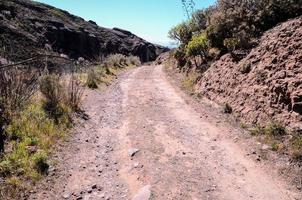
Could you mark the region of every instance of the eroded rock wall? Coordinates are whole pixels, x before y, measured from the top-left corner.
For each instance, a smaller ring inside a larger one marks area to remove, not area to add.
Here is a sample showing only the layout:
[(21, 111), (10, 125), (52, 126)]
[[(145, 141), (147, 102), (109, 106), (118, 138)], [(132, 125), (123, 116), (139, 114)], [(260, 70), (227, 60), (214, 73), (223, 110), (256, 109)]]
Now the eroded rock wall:
[(278, 121), (283, 123), (290, 128), (302, 129), (302, 16), (279, 25), (265, 33), (260, 40), (259, 45), (250, 52), (244, 59), (237, 63), (229, 53), (213, 64), (203, 76), (197, 86), (197, 89), (208, 98), (221, 104), (228, 103), (231, 105), (234, 111), (244, 122), (256, 124), (266, 125), (272, 121)]

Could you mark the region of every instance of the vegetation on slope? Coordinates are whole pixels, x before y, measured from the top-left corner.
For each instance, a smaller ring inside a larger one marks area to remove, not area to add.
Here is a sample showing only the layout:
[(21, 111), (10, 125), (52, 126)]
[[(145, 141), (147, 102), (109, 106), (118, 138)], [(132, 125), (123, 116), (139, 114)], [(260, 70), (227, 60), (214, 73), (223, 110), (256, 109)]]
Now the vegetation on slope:
[[(196, 66), (198, 67), (228, 52), (234, 53), (237, 50), (247, 50), (255, 46), (260, 35), (265, 31), (273, 27), (277, 24), (291, 18), (301, 15), (302, 11), (302, 0), (266, 0), (262, 1), (254, 0), (218, 0), (215, 5), (205, 9), (196, 11), (191, 15), (189, 20), (182, 23), (172, 28), (169, 33), (170, 38), (178, 41), (180, 46), (174, 54), (175, 58), (179, 61), (179, 67), (190, 66), (191, 58), (201, 57), (201, 62)], [(194, 1), (188, 1), (186, 0), (181, 2), (183, 2), (188, 12), (188, 6), (190, 7), (194, 6)]]
[[(187, 72), (183, 82), (190, 79), (190, 74), (198, 72), (198, 77), (190, 88), (197, 88), (197, 92), (221, 104), (225, 113), (232, 113), (246, 123), (241, 126), (247, 128), (251, 134), (259, 137), (274, 150), (291, 155), (293, 159), (298, 160), (302, 159), (301, 126), (295, 125), (301, 122), (301, 91), (300, 80), (301, 74), (299, 69), (301, 53), (301, 46), (293, 41), (300, 41), (301, 25), (301, 17), (285, 22), (289, 19), (302, 15), (302, 0), (266, 0), (262, 1), (250, 0), (218, 0), (215, 5), (203, 10), (199, 10), (190, 15), (190, 19), (172, 28), (169, 33), (170, 38), (179, 41), (179, 48), (175, 49), (171, 54), (177, 62), (178, 68)], [(184, 5), (194, 5), (193, 0), (183, 0)], [(282, 85), (282, 89), (278, 90), (278, 84)], [(284, 76), (277, 75), (284, 72)]]
[(92, 88), (97, 88), (99, 84), (103, 83), (107, 85), (111, 82), (119, 71), (126, 68), (140, 65), (140, 59), (137, 57), (127, 57), (123, 55), (117, 54), (108, 57), (105, 62), (95, 67), (76, 71), (75, 68), (63, 73), (55, 73), (42, 72), (36, 69), (18, 65), (11, 68), (0, 68), (0, 93), (1, 135), (0, 142), (2, 142), (0, 160), (0, 181), (3, 180), (0, 189), (0, 199), (19, 198), (23, 191), (27, 190), (48, 172), (50, 165), (48, 158), (53, 151), (56, 143), (63, 140), (68, 134), (73, 125), (74, 113), (81, 112), (81, 102), (85, 86)]

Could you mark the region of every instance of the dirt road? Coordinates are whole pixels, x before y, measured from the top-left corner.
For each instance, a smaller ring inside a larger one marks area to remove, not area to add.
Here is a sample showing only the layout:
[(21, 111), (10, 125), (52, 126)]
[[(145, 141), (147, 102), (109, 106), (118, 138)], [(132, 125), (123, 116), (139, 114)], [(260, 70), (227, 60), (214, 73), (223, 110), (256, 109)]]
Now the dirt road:
[(251, 153), (247, 152), (234, 138), (239, 130), (226, 123), (215, 120), (215, 113), (205, 109), (200, 112), (192, 108), (184, 99), (180, 93), (169, 83), (161, 66), (146, 66), (129, 71), (121, 76), (116, 84), (103, 93), (91, 90), (86, 98), (84, 107), (91, 120), (78, 124), (77, 133), (61, 149), (54, 159), (55, 164), (48, 178), (29, 199), (113, 199), (120, 200), (124, 199), (143, 200), (151, 199), (160, 200), (284, 200), (301, 199), (298, 193), (289, 186), (278, 174), (274, 166), (264, 166), (261, 160)]

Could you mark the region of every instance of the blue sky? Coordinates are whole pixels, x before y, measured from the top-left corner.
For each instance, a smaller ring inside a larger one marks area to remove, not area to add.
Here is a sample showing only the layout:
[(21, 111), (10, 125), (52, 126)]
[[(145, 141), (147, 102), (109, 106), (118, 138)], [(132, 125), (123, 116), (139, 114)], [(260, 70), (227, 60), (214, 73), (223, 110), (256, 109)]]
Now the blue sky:
[[(65, 10), (66, 10), (73, 14), (81, 17), (87, 20), (92, 20), (98, 23), (98, 25), (109, 28), (117, 27), (128, 30), (137, 35), (151, 42), (167, 45), (172, 42), (167, 36), (169, 29), (175, 25), (185, 20), (187, 17), (184, 12), (181, 4), (181, 0), (36, 0)], [(196, 0), (196, 8), (203, 8), (208, 6), (214, 4), (216, 0)]]

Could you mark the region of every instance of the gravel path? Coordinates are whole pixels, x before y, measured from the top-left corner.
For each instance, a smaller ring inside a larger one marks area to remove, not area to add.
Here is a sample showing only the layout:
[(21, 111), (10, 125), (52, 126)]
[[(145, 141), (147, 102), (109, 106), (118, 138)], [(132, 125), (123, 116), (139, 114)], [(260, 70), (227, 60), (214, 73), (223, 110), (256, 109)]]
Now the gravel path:
[(202, 112), (198, 112), (189, 105), (167, 80), (166, 76), (161, 66), (146, 66), (129, 71), (122, 75), (116, 84), (112, 85), (104, 94), (97, 91), (89, 91), (86, 98), (84, 108), (90, 118), (88, 121), (79, 123), (76, 133), (65, 146), (61, 147), (55, 158), (58, 163), (47, 178), (32, 195), (29, 199), (45, 200), (50, 199), (112, 199), (120, 200), (124, 199), (141, 200), (155, 199), (163, 200), (284, 200), (301, 199), (301, 195), (294, 190), (269, 166), (263, 166), (256, 157), (250, 156), (233, 138), (239, 130), (226, 123), (221, 123), (212, 119), (213, 114), (206, 109)]

